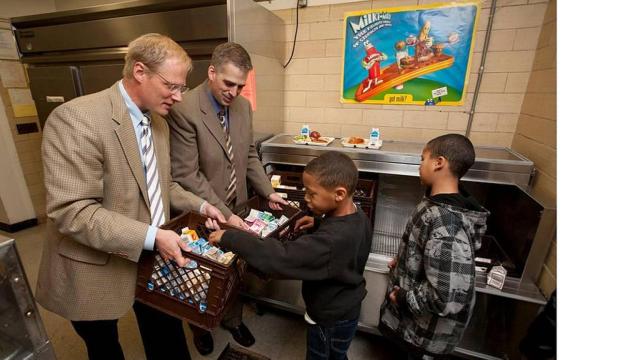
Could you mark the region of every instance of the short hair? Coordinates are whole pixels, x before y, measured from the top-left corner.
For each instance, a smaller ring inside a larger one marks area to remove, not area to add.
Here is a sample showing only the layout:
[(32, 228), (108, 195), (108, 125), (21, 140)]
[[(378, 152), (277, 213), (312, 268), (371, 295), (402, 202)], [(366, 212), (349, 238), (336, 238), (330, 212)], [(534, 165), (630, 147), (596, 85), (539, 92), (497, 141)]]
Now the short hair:
[(347, 189), (347, 193), (351, 195), (355, 192), (358, 181), (358, 171), (354, 163), (350, 157), (343, 153), (335, 151), (328, 151), (308, 163), (303, 171), (313, 176), (320, 185), (325, 189), (332, 190), (339, 186), (343, 186)]
[(128, 50), (125, 59), (125, 63), (122, 74), (124, 78), (133, 78), (133, 67), (136, 62), (140, 62), (144, 64), (152, 71), (156, 71), (167, 59), (174, 58), (178, 59), (188, 66), (188, 73), (192, 68), (192, 63), (190, 58), (184, 49), (172, 39), (164, 35), (156, 33), (148, 33), (135, 39), (128, 44)]
[(449, 167), (452, 174), (458, 177), (458, 179), (462, 178), (475, 161), (475, 153), (473, 145), (467, 137), (459, 134), (446, 134), (433, 139), (426, 144), (425, 149), (430, 151), (432, 158), (440, 156), (444, 157), (449, 163)]
[(236, 66), (243, 71), (247, 72), (253, 69), (253, 68), (250, 56), (246, 50), (239, 44), (231, 42), (227, 42), (216, 46), (211, 57), (211, 63), (217, 71), (220, 71), (223, 65), (230, 63)]

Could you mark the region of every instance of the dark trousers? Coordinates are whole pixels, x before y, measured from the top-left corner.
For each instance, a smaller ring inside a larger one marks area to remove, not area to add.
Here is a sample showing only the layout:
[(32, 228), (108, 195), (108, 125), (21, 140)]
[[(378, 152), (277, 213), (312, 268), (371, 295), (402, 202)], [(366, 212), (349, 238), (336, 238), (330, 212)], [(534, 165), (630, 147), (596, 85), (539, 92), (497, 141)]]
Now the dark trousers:
[(323, 326), (318, 324), (312, 325), (308, 323), (307, 330), (307, 343), (306, 360), (346, 360), (348, 348), (356, 333), (358, 323), (358, 319), (339, 321), (330, 327)]
[[(137, 320), (147, 360), (176, 359), (191, 360), (181, 321), (175, 318), (136, 301), (133, 307)], [(71, 321), (75, 330), (84, 341), (88, 352), (89, 360), (125, 360), (119, 340), (117, 325), (118, 319), (113, 320), (79, 321)]]

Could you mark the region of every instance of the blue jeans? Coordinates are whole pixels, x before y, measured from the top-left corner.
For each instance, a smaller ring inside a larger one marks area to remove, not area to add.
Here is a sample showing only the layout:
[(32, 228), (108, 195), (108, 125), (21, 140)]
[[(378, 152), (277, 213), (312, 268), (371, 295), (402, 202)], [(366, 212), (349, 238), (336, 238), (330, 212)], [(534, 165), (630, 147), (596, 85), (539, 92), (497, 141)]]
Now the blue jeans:
[(307, 347), (306, 360), (347, 360), (347, 353), (348, 349), (357, 329), (358, 319), (352, 320), (345, 320), (336, 322), (333, 326), (329, 327), (322, 326), (318, 324), (314, 325), (308, 324), (307, 331)]

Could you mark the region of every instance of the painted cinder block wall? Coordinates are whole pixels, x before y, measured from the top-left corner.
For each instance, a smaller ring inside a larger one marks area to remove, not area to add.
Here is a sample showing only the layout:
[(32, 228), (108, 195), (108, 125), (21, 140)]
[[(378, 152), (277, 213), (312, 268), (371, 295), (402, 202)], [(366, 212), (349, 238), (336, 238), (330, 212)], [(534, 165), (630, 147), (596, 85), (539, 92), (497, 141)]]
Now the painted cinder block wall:
[[(556, 33), (556, 0), (551, 0), (547, 8), (539, 38), (531, 74), (525, 95), (512, 145), (513, 149), (521, 153), (533, 161), (536, 167), (536, 174), (533, 180), (532, 194), (552, 206), (556, 207), (557, 151), (556, 130), (557, 126), (556, 109), (557, 93), (556, 74), (557, 70), (556, 59), (557, 50)], [(554, 238), (538, 283), (545, 295), (549, 296), (556, 287), (556, 267), (557, 263), (556, 248), (556, 239)]]
[[(308, 7), (299, 10), (299, 26), (294, 57), (286, 70), (285, 87), (285, 109), (284, 130), (289, 133), (297, 133), (302, 125), (307, 123), (324, 135), (331, 136), (367, 135), (371, 127), (380, 127), (382, 138), (422, 142), (439, 135), (451, 132), (464, 133), (467, 127), (468, 115), (479, 69), (482, 47), (487, 28), (490, 2), (486, 0), (482, 5), (465, 105), (453, 107), (433, 107), (398, 105), (381, 105), (343, 104), (339, 103), (343, 47), (343, 20), (345, 12), (390, 7), (430, 4), (438, 1), (396, 0), (374, 0), (351, 3)], [(478, 145), (511, 146), (531, 72), (547, 2), (538, 0), (498, 0), (491, 40), (471, 134), (472, 141)], [(295, 8), (275, 11), (286, 23), (286, 59), (292, 49), (295, 27)]]

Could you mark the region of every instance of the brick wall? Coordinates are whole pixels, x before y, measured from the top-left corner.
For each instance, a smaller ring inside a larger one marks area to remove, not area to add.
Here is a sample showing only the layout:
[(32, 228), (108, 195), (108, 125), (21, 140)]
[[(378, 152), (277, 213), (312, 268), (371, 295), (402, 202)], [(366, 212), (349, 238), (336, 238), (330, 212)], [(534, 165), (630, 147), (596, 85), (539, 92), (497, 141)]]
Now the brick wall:
[[(5, 112), (8, 119), (16, 149), (34, 208), (37, 216), (40, 221), (46, 219), (45, 206), (45, 191), (44, 187), (42, 163), (40, 153), (40, 147), (42, 138), (41, 131), (37, 117), (15, 117), (8, 90), (2, 82), (0, 82), (0, 92), (5, 108), (0, 110)], [(27, 134), (18, 134), (16, 127), (17, 123), (38, 123), (38, 132)], [(8, 28), (8, 22), (0, 21), (0, 28)], [(19, 63), (19, 60), (0, 60), (2, 62), (12, 62)], [(0, 139), (2, 141), (9, 141), (12, 139)], [(24, 67), (20, 67), (24, 72)]]
[[(360, 2), (302, 8), (298, 11), (300, 21), (294, 58), (286, 69), (285, 86), (285, 133), (297, 133), (305, 122), (327, 136), (367, 135), (371, 127), (380, 127), (383, 138), (424, 142), (435, 136), (450, 132), (464, 133), (467, 126), (471, 101), (477, 78), (483, 43), (487, 29), (490, 1), (485, 1), (482, 6), (465, 106), (451, 107), (428, 107), (408, 105), (381, 105), (345, 104), (339, 103), (343, 48), (343, 18), (345, 12), (386, 7), (430, 4), (438, 1), (399, 0), (374, 0)], [(537, 42), (547, 5), (546, 1), (534, 0), (499, 0), (484, 73), (470, 139), (477, 145), (511, 146), (535, 57)], [(275, 11), (286, 23), (287, 60), (292, 47), (295, 28), (295, 8)]]
[(13, 139), (15, 143), (16, 149), (36, 214), (39, 220), (43, 220), (46, 218), (45, 207), (45, 194), (42, 164), (40, 152), (40, 148), (42, 137), (40, 130), (36, 133), (25, 134), (21, 135), (17, 133), (16, 124), (23, 123), (38, 122), (37, 117), (25, 117), (15, 118), (13, 112), (7, 89), (0, 85), (0, 94), (6, 107), (0, 110), (6, 112), (12, 132)]
[[(553, 206), (556, 206), (556, 180), (557, 176), (556, 149), (556, 101), (557, 97), (556, 86), (556, 22), (556, 0), (551, 0), (547, 9), (539, 39), (533, 65), (514, 138), (512, 148), (532, 160), (535, 164), (537, 172), (535, 176), (532, 191), (534, 196)], [(556, 265), (557, 261), (556, 248), (556, 239), (554, 238), (542, 272), (539, 279), (539, 286), (548, 297), (556, 287)]]

